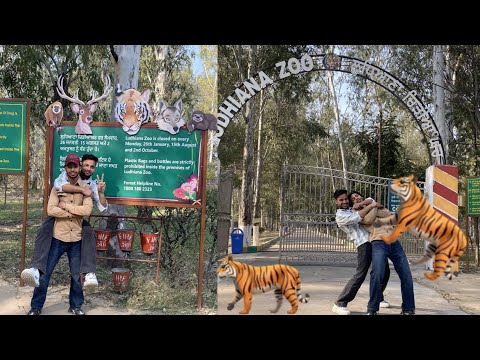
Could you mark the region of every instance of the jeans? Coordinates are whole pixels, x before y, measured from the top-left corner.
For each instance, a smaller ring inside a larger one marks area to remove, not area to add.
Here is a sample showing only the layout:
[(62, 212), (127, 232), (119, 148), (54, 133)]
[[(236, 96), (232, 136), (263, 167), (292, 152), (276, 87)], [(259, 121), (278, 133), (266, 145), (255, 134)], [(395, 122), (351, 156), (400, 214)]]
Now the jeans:
[[(36, 237), (34, 245), (34, 251), (32, 257), (30, 266), (38, 269), (42, 274), (46, 274), (47, 261), (53, 235), (53, 230), (55, 219), (54, 217), (49, 217), (44, 220)], [(90, 224), (85, 220), (83, 220), (82, 227), (82, 234), (81, 259), (80, 272), (83, 273), (96, 272), (96, 244), (94, 231)]]
[[(372, 244), (368, 242), (361, 245), (357, 248), (357, 265), (356, 274), (349, 280), (336, 302), (337, 306), (346, 307), (348, 303), (353, 300), (364, 281), (367, 275), (372, 259)], [(381, 288), (381, 301), (384, 301), (383, 292), (387, 285), (390, 275), (390, 271), (387, 259), (385, 259), (385, 264), (383, 274)]]
[(395, 270), (400, 278), (402, 298), (402, 310), (407, 311), (415, 311), (415, 304), (413, 286), (413, 281), (407, 258), (399, 241), (395, 241), (390, 245), (381, 240), (372, 241), (372, 270), (370, 276), (370, 299), (367, 307), (367, 311), (379, 311), (379, 304), (382, 300), (381, 283), (384, 273), (384, 262), (389, 258), (393, 263)]
[(52, 238), (46, 267), (46, 271), (44, 275), (40, 277), (40, 286), (35, 288), (31, 302), (31, 310), (40, 310), (43, 308), (46, 298), (49, 282), (54, 269), (64, 252), (66, 252), (68, 257), (71, 279), (69, 298), (70, 308), (75, 309), (80, 308), (84, 302), (84, 298), (80, 276), (80, 265), (81, 241), (73, 242), (65, 242)]

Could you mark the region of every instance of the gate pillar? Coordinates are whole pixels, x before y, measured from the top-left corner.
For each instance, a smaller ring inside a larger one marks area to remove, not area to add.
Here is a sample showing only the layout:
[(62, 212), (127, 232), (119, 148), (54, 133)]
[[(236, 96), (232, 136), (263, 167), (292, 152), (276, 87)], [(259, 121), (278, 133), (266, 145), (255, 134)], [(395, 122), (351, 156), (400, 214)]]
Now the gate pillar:
[[(453, 165), (431, 165), (426, 171), (425, 195), (429, 203), (438, 211), (457, 224), (458, 224), (458, 168)], [(427, 263), (427, 269), (433, 270), (433, 259)], [(458, 261), (452, 268), (452, 272), (458, 271)]]

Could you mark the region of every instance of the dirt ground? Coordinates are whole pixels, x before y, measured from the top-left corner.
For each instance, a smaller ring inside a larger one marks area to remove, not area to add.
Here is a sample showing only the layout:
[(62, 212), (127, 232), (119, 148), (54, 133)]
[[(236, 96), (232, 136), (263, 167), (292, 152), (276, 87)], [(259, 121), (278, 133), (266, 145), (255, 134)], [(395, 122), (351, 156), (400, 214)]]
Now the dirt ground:
[[(458, 278), (450, 281), (445, 278), (440, 278), (436, 281), (430, 281), (423, 276), (424, 269), (414, 269), (412, 272), (415, 282), (433, 290), (451, 304), (457, 307), (466, 314), (471, 314), (480, 315), (480, 272), (461, 273)], [(23, 315), (27, 313), (30, 308), (30, 302), (33, 290), (31, 287), (20, 287), (16, 284), (0, 279), (0, 315)], [(98, 293), (96, 292), (90, 294), (86, 294), (84, 308), (88, 315), (162, 315), (163, 311), (141, 311), (128, 309), (124, 307), (116, 306), (107, 300)], [(56, 286), (49, 289), (46, 303), (44, 308), (42, 314), (47, 315), (71, 315), (67, 312), (68, 306), (68, 286)], [(211, 310), (208, 312), (199, 311), (199, 314), (215, 314)]]
[[(29, 311), (33, 288), (28, 286), (20, 287), (16, 284), (9, 282), (4, 279), (0, 278), (0, 315), (24, 315)], [(164, 311), (142, 311), (129, 309), (125, 307), (120, 307), (105, 299), (101, 294), (101, 289), (97, 289), (96, 291), (90, 294), (85, 294), (85, 303), (83, 307), (87, 315), (164, 315)], [(42, 315), (72, 315), (68, 312), (69, 304), (68, 298), (69, 290), (69, 286), (55, 286), (49, 288), (45, 305), (42, 311)], [(198, 315), (210, 315), (214, 314), (211, 309), (207, 310), (203, 310), (198, 311)]]

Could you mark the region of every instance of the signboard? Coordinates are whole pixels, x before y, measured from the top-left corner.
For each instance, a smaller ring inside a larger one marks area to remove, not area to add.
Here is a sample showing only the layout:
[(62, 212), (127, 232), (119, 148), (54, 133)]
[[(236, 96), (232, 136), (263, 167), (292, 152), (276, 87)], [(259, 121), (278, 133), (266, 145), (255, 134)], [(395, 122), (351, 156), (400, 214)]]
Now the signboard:
[(388, 189), (388, 210), (392, 213), (396, 212), (401, 203), (400, 198), (400, 197), (392, 192), (390, 186), (390, 182), (389, 180)]
[(15, 174), (20, 174), (28, 171), (27, 162), (27, 134), (28, 130), (27, 115), (27, 100), (23, 101), (0, 100), (0, 173)]
[(99, 158), (94, 177), (103, 175), (107, 186), (105, 191), (105, 195), (109, 202), (134, 205), (154, 205), (160, 203), (181, 204), (185, 205), (198, 203), (202, 196), (201, 192), (203, 180), (201, 174), (202, 160), (202, 151), (206, 151), (207, 131), (193, 131), (191, 135), (183, 128), (177, 135), (172, 135), (164, 131), (160, 131), (155, 124), (145, 124), (137, 134), (132, 136), (125, 133), (117, 122), (99, 122), (91, 124), (93, 135), (76, 135), (75, 130), (75, 122), (62, 122), (62, 128), (60, 132), (51, 130), (53, 139), (52, 144), (51, 173), (52, 185), (55, 178), (63, 171), (65, 157), (71, 153), (76, 153), (80, 158), (85, 154), (93, 154)]
[(480, 216), (480, 178), (467, 178), (467, 215), (472, 216)]

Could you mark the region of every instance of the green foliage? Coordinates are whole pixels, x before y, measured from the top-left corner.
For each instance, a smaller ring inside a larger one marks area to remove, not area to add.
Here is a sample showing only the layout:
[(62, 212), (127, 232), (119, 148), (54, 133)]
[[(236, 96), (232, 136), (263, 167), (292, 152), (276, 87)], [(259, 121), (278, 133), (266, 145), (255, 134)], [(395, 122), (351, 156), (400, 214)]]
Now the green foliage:
[[(31, 109), (31, 118), (32, 126), (37, 126), (44, 129), (45, 120), (43, 114), (50, 103), (60, 99), (55, 89), (58, 76), (62, 74), (66, 76), (64, 84), (67, 94), (74, 94), (78, 88), (80, 100), (90, 100), (90, 92), (92, 88), (101, 94), (104, 86), (101, 75), (110, 75), (112, 80), (113, 71), (109, 74), (108, 69), (114, 67), (106, 65), (111, 61), (107, 46), (91, 45), (5, 45), (0, 55), (0, 85), (5, 91), (8, 97), (19, 98), (32, 98)], [(77, 116), (69, 109), (68, 101), (61, 99), (64, 109), (64, 120), (75, 120)], [(95, 119), (104, 119), (109, 116), (106, 110), (107, 105), (101, 103), (95, 114)]]
[(455, 81), (452, 80), (451, 86), (452, 90), (451, 111), (447, 113), (447, 121), (451, 124), (452, 130), (452, 140), (450, 143), (450, 156), (453, 163), (458, 164), (460, 176), (475, 176), (480, 174), (480, 93), (479, 89), (480, 59), (480, 47), (471, 45), (467, 46), (458, 45), (454, 46), (450, 46), (450, 55)]
[[(169, 105), (173, 105), (177, 100), (182, 99), (185, 114), (191, 114), (195, 105), (198, 101), (198, 90), (194, 81), (191, 67), (192, 63), (193, 53), (189, 46), (181, 45), (170, 45), (166, 46), (154, 45), (144, 45), (142, 48), (142, 54), (140, 60), (140, 72), (138, 89), (143, 89), (149, 88), (153, 90), (149, 102), (151, 104), (152, 110), (156, 111), (159, 103), (161, 94), (156, 92), (163, 92), (163, 98)], [(162, 89), (155, 89), (159, 75), (163, 80), (162, 85)], [(165, 52), (164, 57), (157, 53), (163, 49)]]

